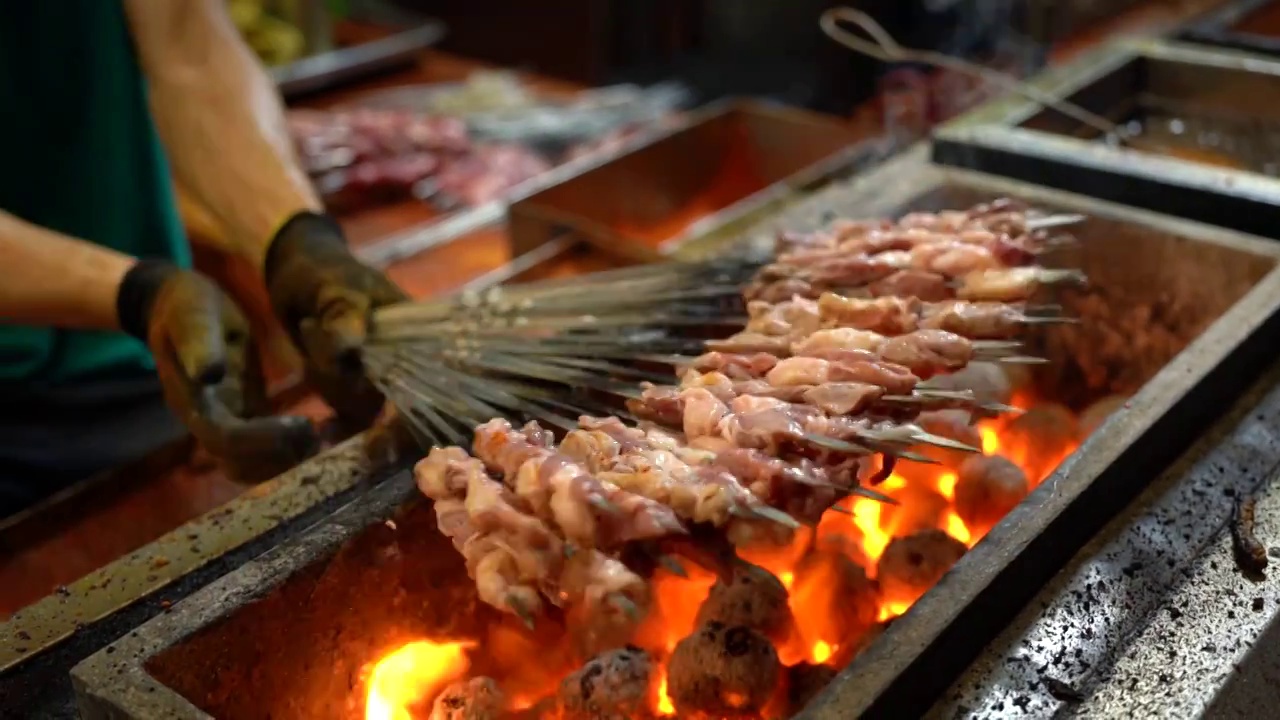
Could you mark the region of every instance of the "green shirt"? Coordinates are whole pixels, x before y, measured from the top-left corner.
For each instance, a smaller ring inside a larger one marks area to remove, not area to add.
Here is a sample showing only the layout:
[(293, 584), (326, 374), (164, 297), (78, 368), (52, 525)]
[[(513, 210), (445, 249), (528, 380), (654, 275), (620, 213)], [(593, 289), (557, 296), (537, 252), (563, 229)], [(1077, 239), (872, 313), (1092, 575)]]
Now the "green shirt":
[[(0, 167), (0, 208), (29, 222), (138, 257), (165, 258), (187, 267), (191, 262), (172, 189), (166, 160), (148, 110), (145, 83), (129, 32), (122, 1), (114, 0), (5, 1), (0, 7)], [(152, 361), (143, 343), (120, 333), (68, 331), (45, 328), (0, 326), (0, 380), (52, 386), (85, 379), (135, 375), (152, 369)], [(4, 267), (0, 272), (22, 272), (22, 268)]]

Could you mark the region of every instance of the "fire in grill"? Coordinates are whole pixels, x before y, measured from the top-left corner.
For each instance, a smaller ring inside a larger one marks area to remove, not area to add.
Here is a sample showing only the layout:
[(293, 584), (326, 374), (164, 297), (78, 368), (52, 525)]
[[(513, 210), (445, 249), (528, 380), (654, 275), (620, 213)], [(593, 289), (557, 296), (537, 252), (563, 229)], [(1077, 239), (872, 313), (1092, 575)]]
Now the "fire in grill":
[[(535, 714), (636, 717), (641, 705), (652, 715), (774, 717), (798, 711), (784, 706), (787, 667), (844, 663), (868, 635), (923, 594), (963, 555), (973, 537), (957, 510), (984, 532), (1030, 491), (1025, 471), (1001, 456), (962, 464), (956, 456), (982, 443), (970, 420), (1006, 408), (1009, 384), (998, 364), (969, 375), (998, 379), (979, 390), (996, 401), (983, 403), (955, 377), (942, 389), (921, 382), (967, 366), (972, 358), (1022, 363), (1008, 337), (1054, 316), (1026, 314), (1025, 303), (1041, 286), (1078, 278), (1075, 272), (1045, 270), (1029, 264), (1054, 245), (1036, 226), (1053, 226), (1004, 201), (941, 214), (915, 213), (895, 223), (838, 222), (825, 234), (780, 237), (779, 255), (747, 290), (750, 318), (741, 333), (708, 344), (712, 353), (670, 361), (687, 369), (679, 385), (653, 386), (626, 403), (643, 424), (630, 428), (616, 418), (584, 418), (560, 442), (535, 421), (518, 430), (502, 419), (478, 424), (472, 448), (436, 447), (415, 469), (418, 486), (433, 501), (439, 528), (463, 555), (481, 601), (521, 619), (532, 633), (546, 620), (560, 623), (569, 658), (595, 658), (558, 687), (510, 700), (515, 711), (540, 706)], [(437, 352), (458, 366), (488, 371), (486, 400), (509, 396), (511, 407), (557, 423), (516, 380), (552, 378), (494, 350), (519, 341), (518, 329), (532, 328), (534, 342), (549, 324), (611, 358), (619, 352), (581, 335), (604, 324), (603, 339), (616, 335), (603, 309), (579, 299), (592, 313), (580, 329), (568, 323), (584, 310), (568, 308), (559, 316), (536, 313), (548, 299), (559, 309), (562, 287), (486, 299), (494, 308), (514, 304), (530, 315), (496, 345), (491, 336), (465, 337), (467, 355), (441, 352), (439, 338), (396, 348), (398, 353)], [(447, 398), (432, 394), (429, 366), (407, 376), (374, 354), (373, 372), (404, 415), (425, 436), (455, 434), (431, 408), (447, 410)], [(909, 480), (893, 472), (900, 457), (941, 464), (943, 471)], [(934, 299), (925, 305), (894, 282), (941, 281)], [(698, 560), (711, 571), (692, 577), (671, 553)], [(587, 690), (575, 677), (620, 680)], [(786, 287), (791, 299), (769, 302), (775, 286)], [(519, 677), (497, 677), (496, 687), (525, 684)], [(880, 503), (901, 502), (882, 521)], [(883, 487), (892, 497), (860, 489), (866, 483)], [(826, 509), (850, 493), (855, 504)], [(1074, 430), (1050, 436), (1075, 443)], [(629, 642), (636, 646), (619, 657), (616, 647)], [(389, 694), (374, 684), (371, 698)]]
[[(945, 446), (912, 450), (933, 455), (940, 465), (897, 463), (875, 489), (900, 501), (896, 506), (857, 496), (778, 547), (743, 547), (730, 567), (704, 568), (681, 557), (682, 576), (657, 561), (645, 586), (652, 605), (628, 637), (603, 642), (592, 626), (569, 613), (539, 617), (531, 630), (522, 617), (480, 601), (463, 559), (434, 528), (440, 519), (426, 502), (386, 489), (314, 535), (306, 558), (277, 557), (257, 564), (248, 580), (261, 585), (223, 611), (208, 604), (246, 578), (232, 578), (205, 593), (200, 613), (173, 620), (185, 633), (147, 652), (147, 673), (214, 717), (431, 717), (465, 717), (469, 708), (498, 705), (535, 717), (551, 708), (572, 717), (641, 717), (651, 715), (780, 717), (798, 712), (860, 650), (924, 619), (917, 613), (902, 614), (986, 533), (1005, 509), (1021, 501), (1094, 426), (1265, 274), (1272, 260), (1209, 243), (1187, 243), (1129, 224), (1092, 219), (1082, 227), (1080, 247), (1065, 251), (1062, 264), (1079, 266), (1097, 280), (1091, 289), (1055, 298), (1083, 320), (1076, 326), (1036, 326), (1027, 347), (1052, 361), (1027, 373), (979, 365), (967, 382), (980, 383), (984, 402), (1022, 405), (1027, 413), (956, 426), (946, 412), (917, 422), (935, 436), (955, 435), (985, 452), (965, 455)], [(960, 186), (914, 198), (914, 209), (964, 206), (992, 196)], [(1151, 337), (1135, 336), (1131, 329), (1137, 315), (1150, 318)], [(1147, 258), (1144, 277), (1120, 261), (1122, 256)], [(335, 555), (331, 549), (337, 537), (352, 537)], [(628, 618), (625, 602), (614, 607), (613, 617)], [(877, 462), (867, 469), (872, 477), (886, 468)]]

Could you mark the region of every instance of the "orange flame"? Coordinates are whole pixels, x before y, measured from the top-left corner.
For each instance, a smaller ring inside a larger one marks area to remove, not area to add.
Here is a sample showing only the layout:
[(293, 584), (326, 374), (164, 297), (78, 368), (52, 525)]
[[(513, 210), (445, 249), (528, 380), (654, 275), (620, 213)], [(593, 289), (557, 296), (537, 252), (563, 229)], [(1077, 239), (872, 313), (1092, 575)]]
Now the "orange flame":
[(463, 642), (439, 643), (423, 640), (409, 643), (382, 658), (375, 664), (369, 678), (365, 715), (365, 720), (412, 720), (411, 708), (431, 700), (450, 683), (462, 678), (470, 667), (466, 652), (474, 644)]

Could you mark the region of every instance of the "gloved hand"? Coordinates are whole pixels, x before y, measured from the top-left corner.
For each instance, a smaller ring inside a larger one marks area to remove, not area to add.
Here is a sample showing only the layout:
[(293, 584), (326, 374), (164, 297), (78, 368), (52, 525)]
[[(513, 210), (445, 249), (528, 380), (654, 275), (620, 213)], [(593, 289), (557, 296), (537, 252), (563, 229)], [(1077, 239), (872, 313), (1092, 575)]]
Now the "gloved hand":
[(378, 271), (358, 261), (350, 253), (339, 225), (328, 216), (304, 211), (287, 220), (269, 246), (264, 267), (265, 283), (277, 316), (307, 360), (307, 382), (323, 396), (349, 431), (364, 430), (377, 418), (386, 401), (364, 375), (361, 353), (374, 309), (407, 299), (405, 294)]
[(306, 417), (271, 417), (264, 381), (245, 318), (215, 284), (195, 272), (182, 270), (166, 262), (143, 260), (125, 275), (117, 297), (117, 313), (122, 329), (147, 343), (153, 354), (167, 403), (207, 450), (226, 465), (230, 476), (243, 481), (260, 481), (274, 477), (315, 453), (319, 445), (318, 435)]

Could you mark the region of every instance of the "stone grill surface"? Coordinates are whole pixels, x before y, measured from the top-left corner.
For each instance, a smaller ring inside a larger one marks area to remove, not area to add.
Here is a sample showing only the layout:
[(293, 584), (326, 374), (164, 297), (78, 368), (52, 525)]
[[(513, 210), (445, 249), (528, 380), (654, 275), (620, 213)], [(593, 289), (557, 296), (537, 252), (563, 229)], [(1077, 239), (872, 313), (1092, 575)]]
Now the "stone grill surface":
[[(1060, 259), (1093, 274), (1108, 307), (1150, 305), (1149, 320), (1173, 338), (1150, 343), (1132, 335), (1128, 316), (1103, 309), (1071, 337), (1040, 338), (1059, 366), (1041, 380), (1057, 390), (1072, 389), (1079, 397), (1062, 397), (1077, 407), (1117, 389), (1108, 383), (1090, 387), (1091, 365), (1118, 362), (1094, 345), (1129, 339), (1130, 360), (1117, 366), (1133, 375), (1119, 382), (1127, 390), (1151, 380), (1126, 413), (1109, 423), (951, 572), (945, 580), (844, 672), (803, 716), (818, 718), (850, 717), (849, 712), (903, 712), (941, 689), (938, 678), (960, 670), (998, 628), (970, 628), (957, 622), (999, 602), (1021, 604), (1068, 554), (1077, 534), (1087, 535), (1147, 482), (1131, 468), (1177, 455), (1177, 439), (1202, 429), (1210, 411), (1189, 412), (1182, 401), (1208, 378), (1217, 394), (1190, 398), (1225, 400), (1257, 362), (1247, 338), (1277, 334), (1269, 320), (1280, 301), (1280, 277), (1272, 273), (1277, 250), (1259, 241), (1020, 184), (927, 166), (922, 148), (854, 182), (828, 190), (767, 225), (816, 225), (828, 211), (857, 215), (962, 206), (1001, 195), (1018, 197), (1048, 209), (1086, 212), (1092, 219), (1080, 231), (1084, 249)], [(361, 666), (408, 639), (435, 631), (483, 637), (481, 629), (507, 621), (478, 603), (458, 557), (434, 529), (434, 519), (406, 476), (388, 482), (301, 538), (227, 576), (78, 667), (74, 677), (86, 717), (355, 718), (362, 712)], [(1011, 563), (1030, 557), (1042, 572), (1019, 572), (1021, 584), (1009, 579)], [(1085, 521), (1066, 534), (1055, 523), (1069, 510)], [(918, 661), (940, 658), (931, 681), (921, 682)], [(1209, 372), (1229, 356), (1241, 359), (1225, 379)], [(1156, 450), (1140, 442), (1153, 427), (1164, 436)], [(483, 674), (493, 659), (481, 652), (472, 673)], [(1085, 309), (1098, 305), (1086, 296), (1063, 301)], [(1201, 339), (1155, 376), (1195, 336)], [(1171, 433), (1170, 417), (1184, 426)]]

